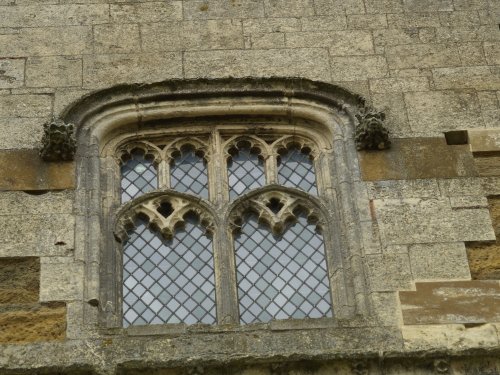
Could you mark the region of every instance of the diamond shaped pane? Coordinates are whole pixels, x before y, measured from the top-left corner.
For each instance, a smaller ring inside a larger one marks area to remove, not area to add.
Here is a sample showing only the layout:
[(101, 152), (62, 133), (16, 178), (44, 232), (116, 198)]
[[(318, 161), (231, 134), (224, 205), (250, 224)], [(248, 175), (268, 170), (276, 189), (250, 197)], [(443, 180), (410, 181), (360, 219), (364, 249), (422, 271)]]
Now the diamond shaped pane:
[[(189, 324), (199, 323), (212, 324), (216, 323), (215, 287), (212, 248), (211, 240), (205, 236), (203, 229), (194, 217), (185, 217), (186, 224), (184, 229), (178, 230), (171, 241), (167, 241), (148, 228), (146, 221), (137, 221), (133, 236), (125, 243), (123, 251), (123, 265), (125, 270), (123, 278), (123, 327), (133, 325), (171, 323), (183, 322)], [(162, 244), (155, 247), (154, 252), (145, 238), (158, 241)], [(194, 244), (192, 247), (183, 247), (179, 245), (188, 240)], [(191, 259), (189, 265), (184, 259)]]
[(157, 188), (158, 184), (157, 179), (157, 172), (152, 161), (145, 159), (143, 154), (139, 152), (135, 152), (131, 154), (131, 159), (121, 166), (121, 201), (124, 203), (134, 198)]
[(251, 189), (257, 188), (263, 186), (265, 183), (265, 175), (263, 161), (255, 154), (250, 152), (250, 148), (243, 148), (238, 150), (237, 154), (232, 156), (228, 163), (228, 178), (230, 199), (232, 199)]
[(171, 188), (180, 192), (191, 193), (200, 196), (204, 198), (208, 198), (208, 177), (207, 170), (204, 159), (196, 154), (194, 149), (188, 149), (184, 150), (181, 150), (181, 154), (174, 159), (171, 169)]
[(316, 181), (314, 167), (312, 161), (308, 155), (300, 151), (300, 149), (294, 147), (287, 150), (286, 154), (281, 155), (280, 164), (278, 167), (278, 175), (279, 183), (284, 186), (295, 187), (305, 191), (309, 193), (317, 195)]
[[(240, 233), (235, 239), (240, 319), (243, 324), (258, 322), (266, 322), (272, 319), (332, 317), (332, 312), (327, 269), (322, 236), (316, 232), (315, 226), (307, 223), (306, 217), (299, 216), (298, 221), (281, 236), (275, 236), (265, 227), (259, 224), (256, 215), (247, 216)], [(256, 252), (255, 243), (252, 239), (257, 234), (264, 237), (272, 246), (258, 247), (267, 254), (257, 258), (252, 255)], [(303, 237), (315, 238), (302, 245), (297, 245), (298, 239)], [(286, 254), (296, 254), (294, 258)]]

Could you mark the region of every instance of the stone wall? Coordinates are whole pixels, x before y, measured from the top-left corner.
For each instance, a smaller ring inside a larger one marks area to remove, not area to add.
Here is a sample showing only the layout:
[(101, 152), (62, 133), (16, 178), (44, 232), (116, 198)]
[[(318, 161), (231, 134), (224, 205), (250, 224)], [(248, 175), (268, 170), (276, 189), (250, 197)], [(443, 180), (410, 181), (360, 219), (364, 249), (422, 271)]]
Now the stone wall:
[[(496, 0), (107, 0), (0, 0), (0, 267), (0, 373), (48, 373), (63, 371), (70, 373), (149, 373), (167, 374), (230, 373), (253, 374), (417, 374), (430, 373), (471, 374), (500, 374), (500, 363), (493, 358), (500, 352), (499, 230), (500, 162), (500, 3)], [(120, 84), (160, 82), (171, 79), (273, 76), (306, 78), (339, 85), (365, 97), (370, 104), (385, 111), (393, 145), (392, 150), (358, 153), (363, 179), (359, 186), (369, 203), (362, 208), (372, 219), (363, 223), (363, 263), (370, 302), (370, 315), (328, 325), (288, 331), (273, 323), (261, 329), (187, 328), (175, 335), (163, 335), (161, 330), (117, 332), (102, 331), (98, 318), (104, 307), (84, 298), (88, 278), (82, 254), (75, 252), (75, 244), (86, 236), (74, 215), (75, 188), (82, 177), (75, 175), (75, 163), (43, 163), (38, 156), (45, 121), (60, 114), (70, 104), (95, 91)], [(445, 132), (465, 130), (465, 142), (447, 142)]]

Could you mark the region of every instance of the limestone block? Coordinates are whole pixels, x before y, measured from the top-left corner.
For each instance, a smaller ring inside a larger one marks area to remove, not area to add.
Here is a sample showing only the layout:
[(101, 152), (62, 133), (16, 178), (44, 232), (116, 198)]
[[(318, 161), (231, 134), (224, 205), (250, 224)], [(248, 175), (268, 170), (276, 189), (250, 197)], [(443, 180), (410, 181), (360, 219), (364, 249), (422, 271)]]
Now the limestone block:
[(14, 216), (8, 215), (0, 217), (1, 228), (0, 229), (0, 256), (6, 257), (21, 256), (51, 256), (55, 255), (62, 256), (70, 254), (74, 246), (74, 220), (72, 215), (63, 214), (55, 215), (22, 215)]
[(484, 194), (481, 184), (481, 180), (477, 178), (471, 177), (464, 177), (466, 178), (461, 178), (439, 179), (438, 182), (441, 193), (441, 195), (446, 196), (452, 197), (471, 196), (478, 196), (482, 197)]
[[(439, 13), (434, 13), (426, 12), (410, 13), (404, 12), (406, 13), (388, 14), (387, 17), (388, 24), (390, 28), (417, 28), (428, 27), (440, 27)], [(431, 3), (435, 4), (439, 2), (431, 0), (425, 0)], [(421, 0), (417, 2), (421, 3)], [(412, 1), (417, 1), (415, 0), (409, 0)]]
[(83, 293), (83, 264), (75, 261), (70, 257), (41, 257), (40, 285), (40, 301), (62, 301), (81, 300)]
[(497, 322), (500, 317), (500, 286), (498, 281), (476, 281), (424, 282), (416, 284), (416, 291), (399, 291), (404, 323), (407, 325), (412, 324), (439, 324), (462, 323), (474, 323)]
[(367, 13), (399, 13), (403, 12), (402, 2), (398, 0), (365, 0), (366, 10)]
[(482, 280), (496, 280), (500, 279), (500, 244), (498, 240), (493, 243), (476, 242), (467, 244), (467, 253), (471, 275), (473, 279)]
[(494, 74), (490, 68), (486, 66), (478, 66), (474, 67), (441, 68), (432, 69), (436, 89), (463, 89), (494, 90), (500, 87), (500, 75)]
[(365, 256), (365, 263), (367, 267), (369, 283), (372, 291), (391, 291), (408, 289), (412, 289), (412, 277), (410, 267), (409, 259), (407, 254), (370, 254)]
[(397, 180), (381, 181), (367, 182), (367, 186), (370, 199), (389, 199), (426, 197), (431, 198), (440, 195), (439, 185), (435, 179), (418, 179), (416, 180)]
[(21, 306), (4, 307), (0, 308), (0, 327), (2, 327), (2, 333), (0, 336), (0, 343), (20, 344), (24, 344), (33, 342), (61, 340), (65, 339), (66, 321), (66, 308), (64, 303), (37, 304)]
[(397, 292), (380, 292), (376, 293), (371, 293), (370, 295), (375, 313), (380, 323), (384, 326), (398, 326), (402, 324), (402, 319), (400, 309), (399, 300)]
[(387, 28), (387, 18), (385, 14), (356, 14), (352, 15), (347, 15), (347, 24), (349, 29), (372, 29)]
[(412, 28), (408, 28), (394, 29), (390, 28), (388, 29), (381, 29), (373, 30), (374, 43), (376, 47), (380, 47), (402, 45), (409, 44), (420, 43), (418, 29)]
[(333, 56), (331, 59), (332, 80), (337, 81), (353, 81), (374, 78), (381, 78), (386, 77), (388, 73), (386, 59), (382, 56), (375, 55), (373, 56), (359, 56), (353, 57)]
[(262, 49), (273, 48), (285, 48), (285, 33), (266, 33), (264, 34), (252, 34), (245, 43), (246, 48)]
[(196, 50), (219, 49), (235, 49), (243, 47), (243, 37), (241, 25), (241, 21), (237, 20), (201, 20), (199, 21), (191, 21), (160, 23), (150, 23), (141, 25), (141, 32), (142, 46), (144, 51), (175, 51)]
[(68, 4), (64, 5), (33, 5), (8, 7), (2, 8), (2, 16), (0, 19), (0, 27), (49, 27), (71, 25), (87, 25), (105, 23), (109, 21), (109, 7), (105, 4)]
[(451, 27), (440, 27), (436, 29), (436, 37), (438, 42), (455, 43), (471, 42), (475, 41), (479, 42), (492, 41), (499, 41), (500, 37), (497, 32), (498, 28), (496, 25), (484, 25), (480, 26), (472, 26), (459, 28)]
[(261, 0), (239, 0), (230, 2), (223, 0), (208, 1), (204, 0), (191, 0), (183, 3), (183, 10), (185, 19), (205, 19), (238, 18), (260, 18), (264, 17), (264, 6)]
[(494, 0), (454, 0), (455, 9), (457, 10), (461, 10), (465, 9), (470, 10), (478, 10), (487, 9), (491, 8), (491, 5), (494, 4)]
[(66, 337), (69, 339), (80, 339), (92, 337), (97, 337), (98, 333), (97, 331), (98, 323), (98, 307), (92, 306), (86, 302), (79, 301), (67, 302), (67, 322)]
[(390, 77), (392, 78), (374, 79), (370, 80), (370, 88), (373, 93), (394, 93), (414, 91), (429, 91), (430, 87), (428, 77)]
[(420, 12), (424, 11), (428, 12), (445, 11), (454, 11), (453, 4), (453, 0), (403, 0), (403, 4), (405, 12)]
[(37, 191), (44, 190), (73, 189), (75, 186), (75, 166), (73, 162), (55, 163), (49, 163), (43, 162), (39, 155), (39, 150), (25, 149), (19, 150), (5, 150), (0, 153), (0, 190), (14, 190)]
[[(248, 19), (242, 20), (244, 34), (259, 33), (288, 32), (301, 31), (301, 20), (297, 18), (267, 18), (265, 19)], [(303, 20), (308, 18), (301, 19)]]
[(426, 132), (483, 127), (482, 121), (480, 117), (480, 108), (477, 96), (474, 92), (468, 91), (436, 91), (434, 92), (417, 92), (404, 94), (411, 128), (417, 132)]
[(92, 29), (88, 26), (68, 26), (66, 27), (24, 28), (14, 29), (7, 29), (9, 32), (3, 33), (0, 29), (0, 44), (2, 48), (0, 51), (0, 57), (48, 56), (55, 55), (78, 55), (92, 53)]
[(246, 50), (210, 51), (188, 52), (184, 53), (185, 78), (207, 77), (212, 78), (232, 76), (236, 77), (255, 76), (295, 76), (326, 81), (330, 81), (330, 73), (328, 67), (328, 52), (324, 49), (312, 48), (297, 49), (267, 50)]
[(465, 375), (476, 374), (480, 375), (487, 374), (494, 374), (500, 372), (500, 360), (497, 358), (469, 358), (451, 362), (451, 370), (454, 375)]
[(0, 211), (2, 216), (11, 215), (16, 216), (26, 214), (24, 215), (67, 214), (71, 214), (73, 210), (74, 191), (68, 190), (63, 191), (54, 191), (39, 195), (34, 195), (19, 191), (4, 191), (0, 193)]
[(140, 51), (140, 46), (139, 25), (135, 24), (109, 24), (105, 25), (96, 25), (94, 28), (94, 47), (96, 53), (131, 53)]
[(475, 195), (473, 196), (468, 196), (450, 197), (450, 201), (451, 207), (456, 209), (463, 208), (488, 208), (488, 200), (483, 196), (479, 196)]
[(81, 86), (82, 82), (82, 59), (80, 58), (57, 56), (51, 57), (38, 57), (28, 58), (26, 62), (26, 86), (31, 87), (58, 87)]
[(0, 59), (0, 89), (6, 89), (18, 87), (22, 87), (24, 82), (25, 59)]
[(42, 124), (46, 121), (46, 118), (26, 118), (9, 117), (5, 118), (0, 118), (0, 134), (3, 134), (0, 138), (0, 149), (11, 149), (34, 148), (39, 148), (41, 145), (41, 140), (43, 132)]
[[(458, 48), (461, 61), (464, 66), (471, 65), (469, 66), (486, 65), (486, 60), (483, 49), (482, 43), (476, 42), (471, 42), (465, 43), (458, 44)], [(492, 74), (496, 74), (495, 73), (494, 67), (491, 67)]]
[(495, 195), (500, 195), (500, 178), (495, 176), (491, 177), (484, 177), (480, 179), (480, 185), (486, 196)]
[(31, 118), (44, 118), (50, 116), (52, 105), (52, 98), (50, 95), (40, 94), (26, 94), (24, 95), (0, 95), (0, 118), (18, 117)]
[(453, 214), (455, 225), (455, 229), (457, 232), (457, 239), (464, 241), (494, 241), (496, 238), (491, 222), (489, 210), (484, 208), (480, 209), (454, 209)]
[(496, 63), (496, 65), (500, 64), (500, 42), (495, 43), (491, 42), (485, 42), (484, 45), (484, 50), (488, 64), (495, 65)]
[(496, 347), (498, 344), (498, 337), (492, 324), (487, 324), (476, 327), (465, 328), (461, 325), (446, 324), (444, 325), (402, 326), (402, 332), (404, 343), (404, 348), (409, 351), (419, 351), (447, 349), (453, 352), (466, 349), (479, 348), (483, 349)]
[[(90, 92), (90, 90), (86, 90), (79, 88), (58, 88), (55, 93), (54, 104), (54, 108), (53, 113), (57, 114), (61, 113), (65, 107), (79, 99)], [(39, 123), (41, 124), (47, 120), (46, 119)]]
[(136, 54), (120, 54), (90, 55), (84, 57), (83, 66), (83, 84), (85, 88), (102, 88), (120, 83), (141, 82), (153, 82), (182, 77), (182, 58), (180, 53), (172, 53)]
[(312, 47), (326, 47), (330, 49), (330, 54), (334, 56), (337, 55), (356, 55), (373, 54), (373, 43), (371, 33), (367, 31), (362, 31), (354, 30), (352, 31), (318, 32), (310, 32), (288, 33), (286, 35), (286, 45), (291, 48)]
[(375, 93), (372, 95), (373, 101), (373, 105), (377, 108), (383, 109), (386, 116), (385, 125), (392, 137), (404, 137), (412, 134), (409, 124), (403, 94), (395, 92), (389, 93)]
[(2, 304), (18, 304), (37, 303), (39, 298), (40, 259), (33, 257), (27, 257), (23, 258), (0, 258), (0, 312), (2, 308)]
[(321, 15), (329, 15), (342, 14), (345, 10), (345, 13), (350, 14), (358, 14), (365, 13), (364, 5), (362, 0), (314, 0), (316, 14)]
[(457, 66), (461, 64), (457, 47), (453, 45), (441, 44), (418, 44), (414, 45), (408, 45), (390, 46), (386, 47), (387, 57), (387, 61), (390, 68), (398, 69), (413, 68), (423, 68), (447, 66)]
[(333, 15), (325, 16), (305, 17), (301, 18), (302, 26), (302, 31), (324, 31), (343, 30), (347, 29), (347, 25), (346, 18), (343, 14), (331, 14)]
[(417, 244), (409, 246), (409, 253), (412, 275), (415, 280), (450, 279), (470, 279), (470, 275), (465, 246), (461, 243), (454, 243), (426, 244)]
[(264, 4), (265, 14), (266, 17), (301, 17), (306, 15), (309, 16), (314, 15), (314, 4), (313, 0), (264, 0)]
[(470, 26), (480, 24), (480, 19), (477, 11), (465, 10), (467, 11), (462, 11), (440, 12), (439, 17), (441, 22), (441, 26), (449, 27), (466, 26)]
[(161, 22), (181, 20), (182, 18), (182, 1), (166, 0), (168, 1), (139, 2), (119, 4), (111, 4), (110, 7), (111, 21), (122, 24), (127, 23)]
[(373, 200), (381, 235), (382, 243), (390, 245), (397, 244), (425, 243), (438, 242), (451, 242), (456, 241), (454, 229), (453, 227), (455, 223), (451, 219), (452, 213), (448, 201), (443, 199), (419, 198), (408, 198), (410, 199), (398, 200), (389, 199), (381, 200)]

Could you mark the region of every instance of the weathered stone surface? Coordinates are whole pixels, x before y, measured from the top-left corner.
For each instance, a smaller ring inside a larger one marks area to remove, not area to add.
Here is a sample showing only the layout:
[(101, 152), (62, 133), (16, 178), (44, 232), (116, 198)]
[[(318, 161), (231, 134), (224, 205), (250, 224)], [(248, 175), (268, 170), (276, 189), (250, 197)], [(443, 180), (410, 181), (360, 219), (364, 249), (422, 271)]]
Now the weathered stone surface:
[[(27, 28), (13, 29), (9, 29), (9, 33), (2, 33), (0, 29), (0, 45), (2, 45), (0, 52), (0, 57), (50, 56), (51, 55), (79, 55), (92, 52), (92, 31), (91, 27), (85, 26), (70, 26), (66, 27)], [(57, 39), (57, 43), (53, 42)]]
[(57, 300), (62, 301), (78, 300), (82, 298), (83, 292), (83, 264), (74, 261), (71, 257), (41, 257), (40, 285), (40, 302)]
[(343, 30), (347, 29), (347, 25), (346, 18), (343, 14), (334, 14), (327, 16), (305, 17), (301, 19), (302, 23), (301, 31), (324, 31)]
[(439, 13), (420, 12), (414, 13), (405, 12), (405, 13), (387, 14), (388, 24), (390, 28), (409, 28), (440, 27)]
[(459, 28), (451, 28), (441, 27), (436, 29), (436, 40), (439, 42), (454, 43), (458, 43), (478, 41), (500, 41), (500, 36), (495, 32), (499, 29), (494, 25), (488, 25), (484, 26), (474, 26)]
[(264, 77), (288, 75), (326, 81), (330, 81), (330, 73), (328, 67), (328, 53), (324, 49), (316, 48), (269, 50), (238, 50), (186, 52), (184, 56), (185, 76), (189, 78), (204, 77), (214, 78), (231, 76), (240, 77), (259, 75)]
[(19, 117), (29, 118), (42, 117), (46, 117), (50, 115), (52, 104), (52, 96), (43, 94), (35, 95), (25, 94), (27, 95), (0, 95), (0, 118)]
[(400, 77), (396, 78), (390, 77), (392, 78), (374, 79), (370, 79), (370, 88), (373, 93), (394, 93), (414, 91), (429, 91), (429, 79), (426, 77)]
[(243, 37), (241, 25), (241, 21), (237, 20), (208, 20), (206, 21), (191, 21), (160, 23), (154, 23), (141, 25), (141, 37), (143, 50), (148, 51), (171, 51), (194, 50), (221, 49), (235, 49), (243, 47)]
[(9, 117), (5, 118), (0, 118), (0, 134), (3, 134), (0, 138), (0, 149), (4, 150), (9, 149), (38, 148), (41, 146), (41, 141), (43, 130), (42, 124), (46, 121), (46, 118), (22, 118)]
[(477, 96), (473, 91), (436, 91), (432, 92), (424, 92), (404, 93), (411, 128), (416, 132), (428, 133), (432, 132), (441, 132), (447, 130), (478, 128), (483, 126), (480, 116), (480, 109)]
[[(244, 34), (255, 33), (261, 33), (288, 32), (301, 31), (301, 20), (297, 18), (264, 18), (260, 19), (259, 18), (255, 19), (248, 19), (242, 20)], [(303, 23), (308, 24), (303, 18)]]
[(470, 280), (470, 275), (465, 246), (463, 243), (441, 243), (439, 244), (415, 244), (409, 246), (409, 255), (412, 275), (415, 280), (427, 280), (438, 279), (442, 280), (451, 279), (461, 279)]
[(438, 11), (442, 12), (443, 11), (453, 11), (454, 9), (453, 4), (453, 0), (403, 0), (404, 10), (408, 12), (420, 12), (424, 10), (428, 12)]
[(26, 62), (26, 86), (31, 87), (57, 87), (80, 86), (82, 85), (82, 58), (56, 56), (54, 57), (40, 57), (28, 58)]
[(274, 48), (285, 48), (285, 34), (281, 33), (265, 33), (263, 34), (254, 34), (245, 37), (245, 48), (261, 49)]
[(40, 258), (28, 257), (26, 258), (0, 258), (0, 312), (3, 304), (19, 304), (34, 303), (38, 302), (39, 296)]
[(483, 188), (482, 188), (480, 179), (469, 177), (467, 178), (458, 178), (442, 179), (438, 180), (439, 187), (442, 195), (451, 197), (472, 196), (484, 196)]
[(350, 14), (358, 14), (365, 13), (364, 5), (362, 0), (315, 0), (314, 2), (316, 14), (321, 15), (333, 15), (345, 13)]
[(470, 26), (480, 24), (480, 18), (477, 11), (471, 11), (465, 10), (467, 11), (460, 11), (440, 12), (439, 16), (442, 26), (451, 27), (456, 27), (457, 25), (464, 26)]
[(486, 177), (491, 176), (500, 176), (500, 157), (498, 156), (483, 154), (485, 155), (476, 155), (474, 159), (476, 167), (480, 176)]
[(387, 92), (385, 93), (373, 93), (372, 96), (374, 106), (383, 110), (386, 114), (386, 119), (385, 124), (390, 133), (390, 138), (395, 138), (412, 136), (413, 134), (410, 128), (404, 98), (402, 93), (394, 92)]
[(367, 182), (368, 195), (370, 199), (394, 199), (407, 198), (430, 197), (434, 197), (440, 195), (438, 184), (435, 179), (419, 179), (415, 180), (410, 180), (406, 181), (402, 180), (393, 180), (383, 181)]
[(131, 53), (140, 51), (141, 47), (140, 42), (140, 34), (139, 25), (135, 24), (107, 24), (105, 25), (96, 25), (93, 30), (94, 44), (94, 51), (97, 53)]
[(377, 51), (385, 51), (379, 47), (392, 46), (403, 45), (415, 43), (419, 43), (420, 41), (418, 29), (414, 28), (410, 28), (396, 29), (389, 28), (387, 29), (381, 29), (373, 30), (374, 44), (378, 48)]
[(447, 66), (457, 66), (461, 64), (458, 50), (456, 46), (444, 44), (418, 44), (414, 45), (410, 45), (390, 46), (386, 47), (387, 57), (387, 61), (390, 68), (398, 69), (417, 68), (425, 68)]
[(500, 75), (496, 74), (487, 66), (479, 66), (475, 67), (442, 68), (432, 69), (436, 89), (462, 89), (493, 90), (500, 87)]
[(2, 333), (0, 336), (0, 343), (21, 344), (43, 341), (44, 342), (57, 340), (58, 341), (64, 340), (65, 336), (66, 322), (66, 308), (64, 303), (51, 303), (42, 305), (36, 304), (20, 306), (0, 306), (0, 328)]
[(264, 0), (264, 4), (265, 14), (268, 17), (296, 17), (309, 16), (314, 15), (314, 4), (313, 0)]
[(477, 175), (475, 164), (467, 145), (446, 145), (445, 140), (440, 138), (417, 138), (413, 139), (393, 139), (391, 149), (381, 152), (362, 151), (359, 153), (361, 170), (363, 179), (369, 181), (438, 178), (443, 178), (473, 176)]
[(25, 59), (0, 59), (0, 89), (5, 89), (19, 87), (23, 86), (24, 80)]
[(109, 7), (105, 4), (69, 4), (65, 5), (36, 5), (5, 7), (2, 10), (2, 17), (0, 20), (0, 27), (38, 27), (42, 26), (47, 27), (71, 25), (84, 25), (104, 23), (109, 22)]
[(168, 1), (136, 2), (120, 4), (110, 4), (110, 12), (112, 21), (118, 23), (133, 23), (156, 22), (165, 22), (178, 20), (182, 19), (182, 1), (166, 0)]
[(328, 47), (331, 55), (354, 55), (373, 54), (373, 45), (371, 33), (366, 31), (336, 31), (334, 32), (310, 32), (288, 33), (286, 35), (286, 45), (291, 48), (312, 47)]
[(365, 0), (366, 12), (369, 13), (399, 13), (403, 11), (402, 2), (397, 0)]
[(412, 289), (412, 277), (409, 259), (407, 254), (371, 254), (365, 256), (365, 260), (367, 267), (369, 284), (372, 291), (391, 291), (408, 289)]
[(46, 190), (71, 189), (75, 187), (75, 169), (74, 164), (70, 162), (62, 163), (45, 163), (40, 158), (37, 150), (12, 150), (0, 152), (0, 190)]
[(454, 281), (446, 282), (438, 282), (416, 283), (417, 291), (403, 291), (399, 293), (402, 309), (404, 324), (408, 325), (415, 324), (480, 323), (500, 321), (500, 283), (496, 281)]
[(259, 18), (264, 17), (264, 5), (262, 1), (258, 0), (237, 0), (233, 1), (217, 0), (213, 1), (199, 0), (183, 1), (183, 11), (186, 19), (208, 19), (231, 18)]
[(334, 56), (330, 59), (332, 71), (332, 80), (337, 81), (352, 81), (373, 78), (382, 78), (387, 76), (388, 72), (385, 57), (375, 55), (373, 56), (364, 56), (352, 57)]
[(92, 55), (84, 57), (83, 72), (83, 86), (86, 88), (100, 88), (119, 83), (132, 82), (151, 82), (182, 77), (182, 66), (181, 62), (182, 58), (180, 53), (168, 52), (169, 53), (141, 54), (118, 54)]
[(347, 16), (347, 25), (349, 29), (376, 29), (383, 28), (387, 27), (387, 18), (385, 14), (355, 14)]
[(57, 192), (55, 191), (45, 193), (40, 195), (35, 195), (20, 191), (4, 191), (0, 193), (1, 216), (12, 215), (15, 217), (21, 215), (58, 214), (71, 214), (73, 210), (74, 191), (70, 190), (65, 190)]
[(485, 52), (487, 62), (492, 65), (498, 65), (500, 61), (500, 42), (496, 43), (486, 42), (484, 44), (484, 54)]

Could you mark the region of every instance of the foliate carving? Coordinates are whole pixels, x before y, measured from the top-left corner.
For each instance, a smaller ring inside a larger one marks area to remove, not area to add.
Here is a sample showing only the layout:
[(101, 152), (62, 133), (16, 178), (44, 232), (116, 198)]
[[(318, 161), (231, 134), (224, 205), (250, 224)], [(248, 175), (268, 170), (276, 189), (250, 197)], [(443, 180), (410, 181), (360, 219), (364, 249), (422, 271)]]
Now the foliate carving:
[(366, 107), (359, 113), (356, 116), (358, 123), (355, 129), (355, 138), (356, 148), (359, 150), (378, 150), (387, 149), (390, 147), (391, 143), (389, 139), (389, 131), (384, 127), (385, 115), (382, 111), (378, 111), (372, 108)]
[(194, 213), (199, 218), (201, 225), (205, 228), (208, 235), (212, 234), (214, 229), (213, 220), (209, 213), (202, 207), (187, 199), (181, 197), (168, 195), (147, 199), (143, 199), (130, 206), (125, 207), (125, 211), (120, 214), (115, 227), (115, 236), (122, 241), (126, 240), (128, 236), (128, 231), (132, 230), (135, 226), (135, 218), (140, 217), (147, 218), (150, 227), (162, 234), (163, 237), (168, 240), (172, 239), (175, 234), (176, 229), (184, 227), (186, 214)]
[(144, 155), (145, 158), (152, 160), (157, 165), (161, 161), (160, 150), (158, 147), (151, 143), (146, 141), (136, 141), (134, 142), (130, 142), (118, 148), (116, 155), (119, 164), (127, 161), (136, 150), (140, 150)]
[(437, 374), (448, 374), (450, 369), (450, 364), (448, 360), (446, 359), (435, 359), (433, 365), (434, 365), (434, 369)]
[(166, 146), (163, 151), (165, 155), (165, 160), (171, 161), (175, 158), (179, 156), (184, 150), (193, 150), (197, 156), (207, 161), (209, 160), (208, 146), (206, 141), (193, 137), (189, 137), (185, 138), (177, 139)]
[(303, 212), (307, 217), (309, 222), (317, 224), (319, 230), (321, 230), (320, 216), (316, 209), (305, 199), (293, 196), (283, 191), (269, 191), (261, 194), (254, 198), (243, 200), (231, 213), (229, 219), (232, 231), (237, 233), (241, 228), (245, 212), (252, 212), (258, 215), (259, 222), (263, 223), (269, 227), (275, 235), (281, 235), (286, 229), (289, 224), (295, 222), (299, 212)]
[(301, 152), (313, 158), (317, 156), (318, 151), (315, 145), (315, 143), (308, 139), (300, 136), (287, 136), (282, 138), (281, 138), (274, 143), (274, 147), (277, 153), (285, 152), (290, 149), (294, 147), (298, 148)]
[(64, 121), (54, 118), (52, 120), (44, 124), (44, 133), (42, 139), (42, 148), (40, 151), (40, 155), (43, 160), (51, 162), (64, 161), (70, 161), (74, 159), (76, 148), (76, 141), (74, 133), (74, 125), (70, 123), (66, 124)]

